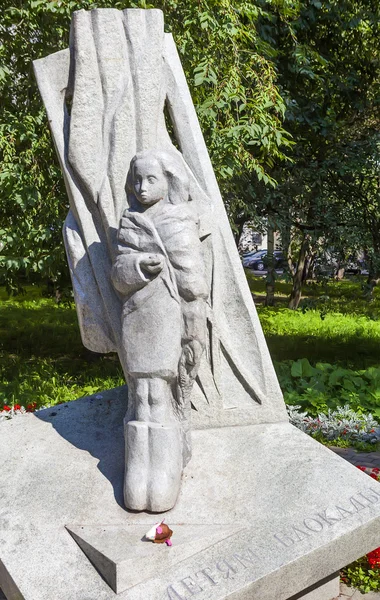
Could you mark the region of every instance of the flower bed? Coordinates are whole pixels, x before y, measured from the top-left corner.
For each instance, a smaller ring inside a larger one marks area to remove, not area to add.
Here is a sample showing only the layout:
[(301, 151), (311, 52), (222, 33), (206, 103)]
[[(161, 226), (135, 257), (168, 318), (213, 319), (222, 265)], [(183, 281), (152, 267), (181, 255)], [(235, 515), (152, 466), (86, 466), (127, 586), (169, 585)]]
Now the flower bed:
[(369, 449), (376, 449), (377, 445), (380, 441), (380, 426), (372, 414), (365, 414), (354, 411), (347, 405), (336, 410), (328, 410), (327, 414), (320, 414), (316, 417), (311, 416), (305, 412), (301, 412), (301, 406), (288, 405), (287, 408), (289, 417), (292, 424), (306, 433), (315, 437), (320, 441), (324, 442), (331, 445), (352, 446), (364, 449), (362, 445), (369, 446)]
[[(376, 591), (380, 590), (380, 547), (370, 552), (365, 556), (344, 568), (341, 572), (341, 580), (348, 585), (356, 588), (363, 593), (367, 593), (371, 591)], [(363, 466), (358, 466), (358, 468), (363, 471), (376, 480), (380, 481), (380, 468), (367, 468)]]
[(7, 420), (12, 418), (16, 416), (24, 414), (28, 412), (35, 412), (37, 409), (37, 403), (29, 403), (26, 408), (18, 404), (15, 404), (11, 406), (5, 404), (0, 411), (0, 421)]

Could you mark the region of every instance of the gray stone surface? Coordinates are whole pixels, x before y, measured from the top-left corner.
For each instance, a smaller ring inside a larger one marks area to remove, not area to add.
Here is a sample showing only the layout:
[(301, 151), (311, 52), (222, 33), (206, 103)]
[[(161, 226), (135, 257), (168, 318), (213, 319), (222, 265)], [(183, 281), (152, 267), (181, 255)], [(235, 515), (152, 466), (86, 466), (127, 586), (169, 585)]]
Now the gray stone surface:
[(210, 291), (207, 283), (199, 230), (199, 217), (191, 207), (189, 199), (189, 178), (181, 158), (173, 153), (149, 150), (137, 154), (132, 160), (127, 178), (129, 207), (123, 213), (117, 235), (118, 251), (111, 274), (112, 283), (123, 299), (121, 360), (129, 383), (128, 413), (125, 418), (126, 460), (124, 488), (125, 506), (130, 509), (160, 512), (170, 509), (174, 504), (178, 495), (183, 467), (190, 460), (191, 450), (188, 419), (190, 411), (191, 392), (205, 348), (207, 335), (206, 304)]
[[(151, 563), (145, 574), (147, 579), (118, 594), (122, 600), (166, 600), (191, 597), (199, 592), (199, 598), (212, 600), (235, 599), (285, 600), (316, 583), (377, 546), (380, 520), (380, 485), (356, 468), (287, 423), (193, 431), (193, 458), (185, 469), (182, 487), (176, 506), (164, 516), (174, 533), (172, 539), (176, 554), (171, 555), (171, 548), (140, 543), (152, 551), (152, 564), (156, 552), (163, 552), (158, 572), (152, 574)], [(23, 600), (110, 600), (114, 593), (64, 526), (113, 527), (141, 526), (147, 529), (158, 520), (156, 515), (127, 512), (123, 507), (123, 432), (122, 419), (125, 409), (125, 393), (104, 393), (103, 399), (85, 399), (1, 423), (0, 450), (3, 462), (0, 486), (0, 519), (1, 558), (8, 576), (14, 580)], [(176, 529), (185, 526), (204, 526), (206, 532), (215, 527), (215, 538), (207, 545), (196, 527), (190, 556), (187, 545), (176, 542)], [(222, 528), (226, 537), (218, 537)]]
[[(70, 79), (70, 52), (63, 51), (34, 62), (35, 71), (64, 175), (71, 208), (64, 230), (66, 247), (74, 288), (76, 304), (83, 342), (89, 349), (99, 352), (118, 351), (128, 378), (128, 367), (123, 359), (125, 346), (122, 339), (122, 300), (111, 283), (111, 268), (117, 254), (117, 234), (120, 218), (128, 204), (125, 189), (128, 167), (133, 156), (142, 150), (157, 149), (176, 154), (188, 174), (190, 204), (199, 221), (199, 232), (208, 285), (211, 289), (207, 310), (208, 330), (206, 349), (191, 398), (195, 419), (207, 426), (286, 421), (287, 417), (282, 396), (237, 251), (179, 58), (172, 37), (164, 33), (162, 11), (131, 9), (120, 11), (113, 9), (74, 12), (72, 27), (72, 59), (76, 62)], [(181, 154), (174, 147), (167, 132), (163, 110), (166, 104)], [(71, 113), (67, 108), (67, 97), (72, 99)]]
[[(197, 411), (205, 426), (287, 421), (285, 406), (247, 284), (173, 39), (164, 33), (163, 14), (160, 10), (126, 9), (97, 9), (88, 12), (81, 10), (73, 14), (69, 50), (34, 62), (36, 77), (46, 109), (69, 196), (71, 208), (64, 227), (64, 237), (83, 342), (91, 351), (102, 352), (117, 350), (130, 391), (126, 421), (145, 423), (146, 427), (126, 424), (126, 428), (124, 498), (127, 509), (164, 511), (172, 507), (178, 495), (183, 468), (191, 458), (190, 414)], [(172, 142), (163, 115), (166, 104), (180, 152)], [(158, 452), (156, 423), (162, 425), (159, 445), (167, 450)]]
[[(107, 552), (111, 545), (112, 555), (107, 557), (112, 559), (112, 565), (109, 561), (106, 566), (111, 567), (108, 577), (117, 578), (117, 570), (127, 571), (127, 577), (135, 577), (140, 575), (139, 571), (135, 568), (131, 570), (127, 568), (130, 556), (124, 559), (126, 549), (130, 546), (131, 538), (122, 541), (122, 549), (118, 543), (118, 536), (123, 537), (124, 532), (135, 526), (126, 526), (122, 528), (113, 526), (100, 528), (94, 526), (78, 532), (91, 547), (97, 549), (101, 555)], [(335, 600), (361, 599), (370, 600), (380, 600), (380, 592), (371, 592), (364, 595), (354, 588), (349, 587), (341, 582), (339, 597), (336, 586), (338, 582), (334, 576), (330, 581), (309, 592), (314, 600), (327, 600), (322, 596), (323, 592), (329, 600), (333, 591)], [(165, 559), (173, 556), (173, 551), (179, 544), (178, 529), (184, 529), (180, 533), (182, 538), (189, 547), (188, 552), (191, 556), (191, 546), (194, 536), (195, 530), (197, 539), (200, 534), (206, 546), (210, 544), (210, 536), (215, 535), (214, 541), (218, 541), (214, 526), (211, 530), (204, 526), (181, 526), (176, 529), (176, 544), (170, 553), (166, 553)], [(335, 447), (329, 448), (353, 464), (364, 465), (369, 467), (380, 466), (380, 453), (376, 452), (369, 453), (367, 460), (363, 459), (363, 454), (352, 448), (343, 449)], [(92, 552), (87, 550), (86, 554), (90, 560), (94, 560), (94, 565), (107, 581), (107, 572), (102, 572), (98, 557), (93, 558)], [(101, 544), (102, 535), (93, 535), (100, 530), (104, 533), (115, 532), (107, 542), (108, 548)], [(123, 555), (115, 557), (115, 550), (119, 547)], [(223, 524), (220, 528), (220, 537), (224, 539), (224, 527)], [(0, 589), (0, 600), (7, 600), (5, 596)], [(162, 562), (162, 553), (158, 552), (158, 558)], [(305, 594), (300, 598), (310, 600)], [(83, 526), (76, 526), (75, 529), (81, 530)], [(140, 534), (142, 527), (137, 526)], [(85, 544), (82, 544), (82, 548), (86, 551)], [(149, 564), (153, 558), (149, 555)], [(144, 525), (144, 534), (146, 528)]]
[[(158, 572), (190, 557), (199, 552), (202, 548), (206, 548), (226, 538), (225, 525), (176, 525), (175, 536), (175, 544), (169, 549), (145, 540), (144, 537), (147, 531), (147, 525), (127, 525), (121, 526), (66, 526), (67, 529), (95, 567), (115, 592), (120, 593), (144, 581)], [(239, 527), (231, 527), (230, 534), (239, 532)]]

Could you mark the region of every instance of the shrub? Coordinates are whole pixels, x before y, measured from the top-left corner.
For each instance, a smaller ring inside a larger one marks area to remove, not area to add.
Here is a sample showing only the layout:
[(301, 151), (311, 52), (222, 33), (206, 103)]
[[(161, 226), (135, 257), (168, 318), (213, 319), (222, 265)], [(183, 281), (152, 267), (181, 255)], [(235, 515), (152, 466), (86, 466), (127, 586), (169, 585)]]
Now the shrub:
[(362, 414), (371, 413), (376, 417), (380, 417), (380, 368), (375, 366), (362, 370), (354, 370), (328, 363), (317, 363), (314, 367), (309, 363), (308, 359), (304, 358), (296, 361), (285, 361), (275, 365), (286, 403), (290, 405), (299, 405), (302, 410), (313, 416), (341, 409), (347, 405), (355, 411)]

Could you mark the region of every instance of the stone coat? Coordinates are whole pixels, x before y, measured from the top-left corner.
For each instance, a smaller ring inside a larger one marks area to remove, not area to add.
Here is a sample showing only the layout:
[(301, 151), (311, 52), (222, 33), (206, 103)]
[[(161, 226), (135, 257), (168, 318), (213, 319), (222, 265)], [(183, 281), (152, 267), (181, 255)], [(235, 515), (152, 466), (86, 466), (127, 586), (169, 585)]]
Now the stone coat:
[[(127, 372), (133, 376), (156, 376), (172, 378), (177, 376), (183, 338), (183, 303), (207, 297), (208, 294), (198, 230), (198, 221), (186, 203), (175, 205), (162, 201), (143, 212), (125, 211), (121, 220), (118, 236), (119, 244), (119, 253), (113, 266), (112, 275), (113, 284), (123, 297), (122, 329), (125, 364)], [(164, 260), (164, 266), (161, 272), (156, 275), (152, 275), (141, 269), (140, 262), (143, 255), (159, 254)]]

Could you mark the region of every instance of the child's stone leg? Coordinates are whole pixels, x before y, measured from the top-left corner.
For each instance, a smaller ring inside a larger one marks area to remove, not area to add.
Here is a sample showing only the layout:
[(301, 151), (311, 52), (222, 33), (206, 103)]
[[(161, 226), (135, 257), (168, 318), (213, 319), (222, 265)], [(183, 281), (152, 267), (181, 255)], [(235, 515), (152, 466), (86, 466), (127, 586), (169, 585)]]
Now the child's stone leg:
[(149, 391), (149, 378), (132, 378), (132, 388), (133, 400), (135, 408), (135, 420), (143, 422), (147, 422), (151, 420), (150, 418)]
[(145, 510), (147, 507), (147, 492), (149, 469), (149, 427), (147, 423), (136, 421), (124, 422), (125, 448), (125, 466), (124, 489), (124, 501), (127, 508), (134, 510)]
[(180, 428), (179, 423), (173, 423), (162, 425), (158, 423), (149, 423), (149, 443), (150, 465), (147, 492), (147, 510), (155, 512), (162, 512), (171, 509), (175, 504), (179, 493), (182, 473), (182, 448)]
[(124, 495), (124, 500), (126, 507), (135, 510), (145, 510), (147, 501), (147, 486), (149, 470), (149, 432), (147, 422), (150, 418), (149, 395), (149, 386), (147, 378), (142, 378), (128, 377), (128, 391), (129, 397), (127, 413), (124, 420), (125, 454)]
[(175, 421), (175, 417), (173, 407), (174, 400), (172, 390), (172, 381), (156, 377), (148, 380), (149, 390), (150, 422), (158, 423), (162, 424)]
[(182, 472), (182, 444), (181, 427), (175, 416), (173, 409), (172, 382), (159, 378), (135, 378), (133, 385), (135, 404), (136, 421), (125, 422), (125, 436), (126, 462), (124, 492), (125, 503), (128, 508), (135, 510), (149, 510), (155, 512), (163, 512), (173, 507), (178, 496)]

